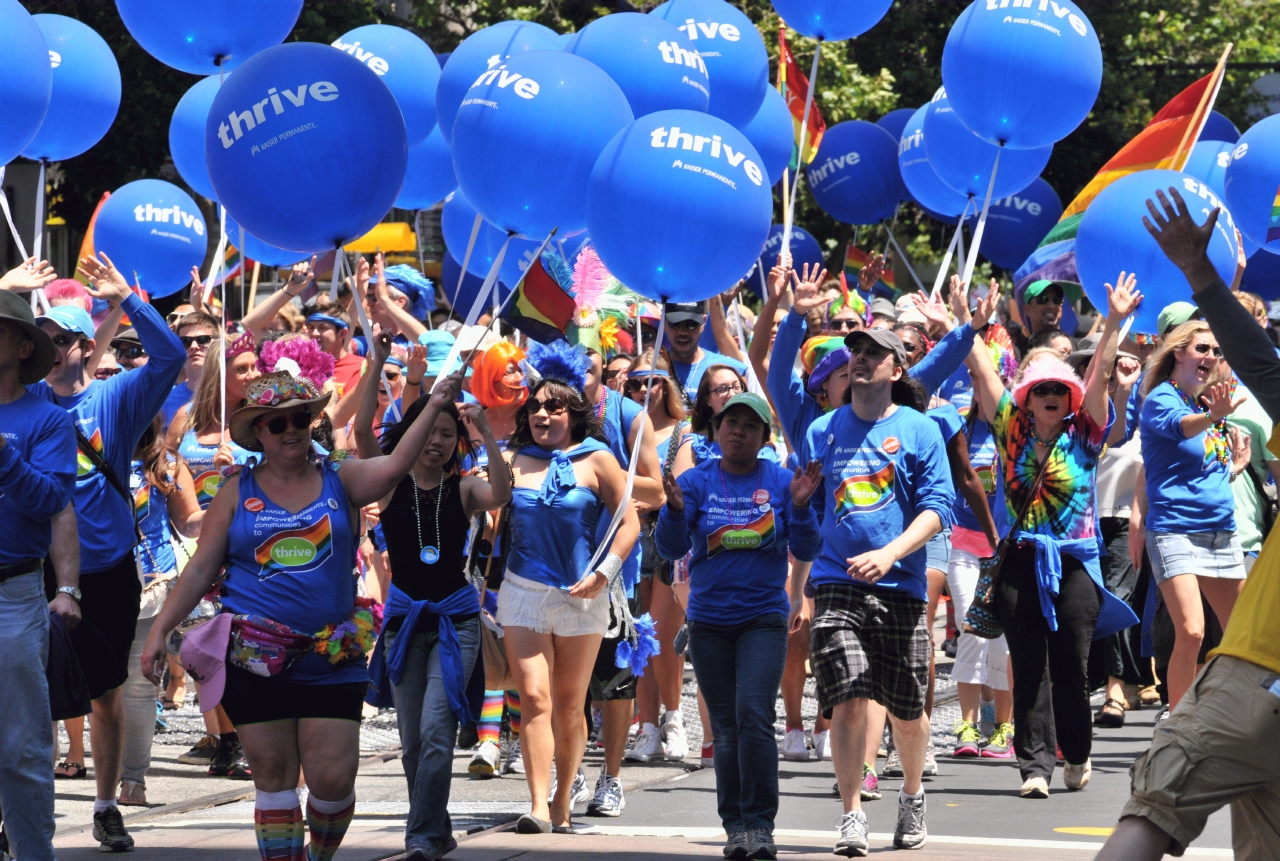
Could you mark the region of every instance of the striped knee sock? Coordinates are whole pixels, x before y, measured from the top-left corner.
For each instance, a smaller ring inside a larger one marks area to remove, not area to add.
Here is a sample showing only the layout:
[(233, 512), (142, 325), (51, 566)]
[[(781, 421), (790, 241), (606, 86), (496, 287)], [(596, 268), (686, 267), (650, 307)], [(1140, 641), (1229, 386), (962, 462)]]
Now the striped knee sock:
[(483, 704), (479, 720), (477, 724), (477, 731), (480, 743), (491, 742), (497, 744), (500, 736), (503, 702), (503, 692), (485, 690)]
[(287, 790), (280, 792), (268, 792), (258, 791), (256, 795), (254, 817), (257, 842), (263, 861), (305, 861), (304, 844), (305, 830), (296, 790)]
[(505, 691), (505, 701), (507, 710), (510, 729), (512, 738), (518, 738), (520, 731), (521, 713), (521, 709), (519, 693), (514, 690)]
[(311, 838), (307, 851), (307, 861), (330, 861), (336, 853), (353, 818), (355, 805), (355, 794), (354, 790), (346, 799), (334, 802), (319, 799), (313, 794), (309, 795), (307, 803), (306, 818)]

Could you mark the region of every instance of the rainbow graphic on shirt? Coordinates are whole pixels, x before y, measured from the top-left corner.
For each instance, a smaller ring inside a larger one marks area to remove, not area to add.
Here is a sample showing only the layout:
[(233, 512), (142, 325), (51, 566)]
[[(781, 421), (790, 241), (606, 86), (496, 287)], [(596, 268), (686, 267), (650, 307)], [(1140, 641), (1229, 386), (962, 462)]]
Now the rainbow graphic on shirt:
[[(96, 468), (89, 456), (77, 447), (77, 480), (81, 479), (96, 472)], [(97, 454), (102, 455), (104, 448), (101, 429), (96, 427), (92, 435), (88, 437), (89, 444)]]
[(316, 568), (330, 557), (332, 550), (332, 538), (330, 518), (327, 513), (311, 526), (275, 532), (259, 545), (255, 552), (256, 560), (262, 566), (258, 576), (264, 579), (286, 571), (304, 571)]
[(150, 482), (144, 481), (135, 492), (134, 497), (134, 509), (135, 519), (141, 521), (146, 517), (149, 510), (149, 503), (151, 488)]
[(1271, 211), (1269, 225), (1265, 242), (1269, 243), (1280, 238), (1280, 187), (1278, 187)]
[(745, 525), (728, 524), (707, 535), (707, 558), (712, 557), (724, 551), (756, 550), (768, 548), (773, 545), (776, 527), (774, 513), (771, 506), (759, 518)]
[(202, 510), (207, 509), (221, 486), (226, 481), (219, 468), (212, 468), (198, 474), (194, 479), (194, 485), (199, 506)]
[(841, 519), (852, 513), (864, 514), (882, 510), (894, 500), (895, 463), (891, 460), (883, 467), (871, 475), (853, 475), (846, 478), (836, 487), (834, 494), (836, 518)]

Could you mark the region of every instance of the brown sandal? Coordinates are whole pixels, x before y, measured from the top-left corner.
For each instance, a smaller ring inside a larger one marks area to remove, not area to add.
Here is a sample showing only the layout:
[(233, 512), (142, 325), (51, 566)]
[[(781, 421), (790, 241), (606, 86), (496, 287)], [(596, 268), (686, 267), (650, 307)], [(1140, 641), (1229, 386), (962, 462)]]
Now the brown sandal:
[(64, 760), (55, 766), (54, 775), (58, 779), (84, 779), (87, 773), (87, 769), (84, 764)]
[(1122, 728), (1125, 724), (1125, 704), (1121, 701), (1111, 698), (1107, 698), (1103, 705), (1095, 715), (1094, 720), (1094, 725), (1103, 728)]

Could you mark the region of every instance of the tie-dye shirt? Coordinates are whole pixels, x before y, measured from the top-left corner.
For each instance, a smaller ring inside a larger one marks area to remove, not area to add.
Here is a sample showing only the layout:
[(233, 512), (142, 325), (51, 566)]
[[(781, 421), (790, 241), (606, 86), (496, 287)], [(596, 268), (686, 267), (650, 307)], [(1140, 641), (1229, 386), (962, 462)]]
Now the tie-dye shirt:
[[(1095, 488), (1097, 464), (1111, 423), (1110, 411), (1106, 427), (1098, 425), (1083, 407), (1069, 419), (1049, 454), (1050, 462), (1041, 486), (1022, 526), (1022, 531), (1052, 535), (1063, 541), (1095, 537), (1097, 520)], [(992, 427), (996, 437), (1005, 491), (1005, 502), (1010, 524), (1013, 524), (1039, 469), (1032, 433), (1033, 421), (1029, 412), (1019, 410), (1010, 394), (1006, 391), (1001, 398)]]

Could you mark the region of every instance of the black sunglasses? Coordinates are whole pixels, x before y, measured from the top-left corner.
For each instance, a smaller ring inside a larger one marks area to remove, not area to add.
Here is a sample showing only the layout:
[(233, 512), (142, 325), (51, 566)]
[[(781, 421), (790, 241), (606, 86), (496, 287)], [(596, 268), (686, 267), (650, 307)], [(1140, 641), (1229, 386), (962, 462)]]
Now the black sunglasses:
[(699, 328), (702, 326), (701, 322), (690, 320), (684, 320), (677, 322), (667, 322), (668, 328), (685, 331), (691, 331)]
[(832, 320), (828, 321), (827, 328), (830, 331), (854, 331), (861, 328), (861, 322), (856, 318), (844, 318), (846, 319)]
[(83, 337), (76, 333), (64, 332), (51, 336), (51, 339), (56, 348), (65, 348), (71, 346)]
[(117, 346), (113, 343), (112, 348), (115, 352), (118, 358), (129, 360), (135, 360), (146, 355), (144, 348), (142, 346), (135, 344)]
[(1070, 388), (1065, 384), (1058, 382), (1047, 382), (1038, 384), (1031, 389), (1031, 394), (1040, 397), (1066, 397), (1070, 392)]
[(1030, 300), (1029, 304), (1034, 304), (1047, 305), (1045, 304), (1059, 305), (1063, 305), (1063, 297), (1056, 294), (1041, 294)]
[(535, 415), (540, 412), (545, 408), (548, 416), (553, 416), (568, 410), (568, 405), (565, 400), (557, 397), (552, 397), (545, 400), (541, 400), (536, 398), (530, 398), (527, 402), (528, 415)]
[(398, 371), (394, 372), (386, 372), (385, 375), (388, 382), (395, 382), (399, 380), (401, 376), (401, 372)]
[(292, 413), (287, 416), (277, 416), (264, 422), (260, 420), (256, 423), (263, 426), (273, 435), (282, 435), (290, 425), (294, 428), (299, 430), (310, 427), (312, 420), (310, 413), (306, 411)]
[(212, 335), (198, 335), (194, 336), (180, 336), (180, 340), (185, 349), (189, 349), (193, 343), (203, 347), (208, 346), (215, 337)]
[(1214, 358), (1222, 358), (1222, 350), (1218, 347), (1203, 343), (1194, 345), (1195, 352), (1201, 355), (1209, 355), (1211, 352)]
[(638, 392), (642, 391), (647, 387), (652, 387), (655, 383), (661, 385), (663, 378), (652, 374), (644, 374), (641, 376), (629, 377), (627, 381), (627, 389), (631, 392)]
[(611, 370), (607, 369), (602, 372), (602, 378), (603, 382), (608, 383), (617, 378), (617, 376), (625, 372), (624, 369), (619, 369)]

